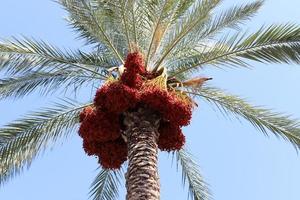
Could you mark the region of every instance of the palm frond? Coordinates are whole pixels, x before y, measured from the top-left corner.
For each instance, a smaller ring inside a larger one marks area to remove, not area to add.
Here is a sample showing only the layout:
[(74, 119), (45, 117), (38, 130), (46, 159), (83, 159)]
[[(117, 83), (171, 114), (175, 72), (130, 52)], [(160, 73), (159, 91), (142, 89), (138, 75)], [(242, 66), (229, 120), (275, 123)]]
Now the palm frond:
[(180, 68), (177, 69), (173, 66), (169, 66), (170, 69), (175, 69), (170, 73), (174, 76), (190, 71), (201, 68), (205, 65), (225, 66), (238, 67), (251, 67), (246, 61), (249, 60), (267, 63), (300, 63), (300, 27), (292, 24), (288, 24), (286, 25), (272, 25), (268, 27), (262, 28), (256, 32), (247, 36), (244, 34), (235, 35), (229, 38), (224, 39), (216, 43), (211, 45), (211, 47), (205, 48), (196, 55), (178, 60), (179, 63), (174, 64)]
[(12, 75), (20, 73), (25, 73), (28, 71), (36, 70), (37, 71), (43, 70), (48, 72), (55, 70), (62, 70), (66, 68), (76, 70), (82, 70), (101, 79), (106, 79), (106, 77), (96, 71), (100, 69), (99, 68), (104, 70), (110, 67), (115, 66), (116, 62), (108, 52), (102, 51), (96, 54), (92, 53), (88, 54), (80, 51), (75, 52), (71, 51), (63, 51), (53, 46), (46, 43), (47, 42), (33, 40), (26, 38), (23, 40), (19, 40), (15, 38), (14, 40), (7, 40), (1, 43), (0, 44), (0, 66), (0, 70)]
[(162, 0), (128, 0), (130, 1), (132, 5), (131, 12), (132, 18), (134, 23), (130, 23), (132, 24), (132, 28), (135, 35), (136, 44), (138, 45), (140, 51), (147, 55), (148, 49), (150, 45), (151, 41), (151, 37), (153, 34), (154, 28), (157, 23), (157, 13), (159, 13), (162, 5), (163, 4)]
[[(124, 30), (128, 46), (129, 51), (130, 53), (132, 49), (131, 45), (132, 39), (131, 41), (130, 30), (130, 25), (129, 20), (130, 20), (128, 16), (130, 12), (133, 9), (134, 5), (134, 1), (123, 0), (119, 0), (120, 9), (121, 17), (122, 21), (121, 21), (124, 28)], [(134, 17), (134, 12), (132, 12), (132, 13)], [(130, 7), (128, 5), (128, 3), (131, 7), (131, 10)]]
[(134, 31), (139, 49), (141, 51), (146, 55), (148, 54), (150, 44), (151, 42), (153, 45), (154, 35), (157, 35), (157, 31), (154, 30), (161, 26), (159, 25), (161, 20), (167, 16), (162, 16), (162, 10), (166, 11), (167, 12), (165, 4), (171, 5), (172, 4), (177, 2), (173, 0), (168, 1), (160, 0), (130, 0), (128, 1), (134, 2), (133, 6), (131, 10), (133, 20), (132, 21), (136, 23), (131, 23)]
[(185, 15), (185, 14), (188, 10), (195, 2), (197, 0), (178, 0), (177, 8), (176, 8), (174, 16), (172, 20), (174, 20), (171, 22), (176, 23), (176, 21), (180, 19), (181, 17)]
[(155, 64), (154, 70), (158, 69), (165, 59), (182, 40), (183, 39), (193, 30), (196, 29), (201, 29), (203, 25), (210, 17), (210, 12), (219, 4), (221, 0), (202, 0), (204, 1), (199, 1), (196, 5), (192, 7), (190, 11), (185, 14), (182, 20), (176, 24), (174, 28), (169, 31), (168, 36), (164, 42), (164, 44), (162, 50), (162, 54)]
[(206, 27), (201, 34), (199, 34), (198, 38), (202, 40), (206, 39), (207, 37), (212, 38), (217, 33), (225, 28), (232, 28), (238, 30), (239, 30), (239, 25), (243, 23), (244, 21), (248, 20), (256, 14), (263, 4), (264, 0), (259, 0), (254, 2), (253, 2), (243, 5), (238, 6), (234, 6), (214, 17), (211, 21)]
[(172, 60), (186, 57), (191, 51), (197, 56), (197, 51), (202, 49), (214, 39), (217, 35), (226, 29), (234, 29), (240, 32), (240, 25), (247, 20), (251, 19), (252, 16), (260, 9), (264, 2), (260, 0), (244, 5), (234, 6), (218, 14), (206, 23), (203, 29), (199, 31), (192, 31), (184, 41), (179, 44), (176, 48), (171, 54)]
[[(69, 22), (72, 27), (77, 31), (81, 33), (81, 38), (87, 38), (89, 42), (93, 43), (97, 43), (98, 45), (107, 47), (122, 64), (123, 62), (123, 58), (128, 49), (124, 43), (126, 41), (125, 36), (120, 27), (116, 28), (116, 24), (119, 24), (120, 20), (122, 20), (114, 10), (108, 6), (115, 5), (113, 0), (113, 4), (106, 3), (105, 1), (83, 0), (59, 0), (59, 2), (70, 14), (69, 18)], [(115, 24), (115, 19), (117, 20)]]
[(48, 147), (53, 144), (59, 139), (67, 136), (74, 131), (79, 120), (78, 117), (81, 110), (91, 104), (83, 105), (70, 100), (63, 103), (56, 104), (55, 107), (47, 108), (41, 111), (33, 113), (21, 119), (7, 125), (0, 129), (0, 157), (1, 167), (3, 166), (0, 176), (0, 184), (1, 184), (18, 174), (26, 167), (29, 167), (34, 158), (44, 151)]
[[(117, 27), (115, 28), (121, 31), (124, 36), (124, 40), (126, 40), (128, 48), (127, 52), (135, 51), (138, 48), (140, 52), (144, 52), (144, 48), (147, 41), (147, 37), (146, 21), (149, 22), (146, 13), (149, 14), (147, 9), (149, 8), (147, 4), (151, 1), (145, 0), (147, 1), (137, 0), (115, 0), (110, 2), (114, 2), (113, 5), (107, 5), (109, 4), (107, 1), (105, 5), (110, 8), (110, 13), (114, 13), (109, 16), (115, 16), (113, 24)], [(154, 7), (149, 7), (152, 8)], [(112, 27), (107, 27), (110, 28)]]
[[(171, 11), (171, 7), (173, 8), (178, 1), (172, 0), (168, 1), (160, 0), (124, 0), (127, 4), (125, 16), (128, 20), (128, 24), (130, 35), (130, 37), (133, 42), (134, 46), (138, 47), (139, 51), (143, 52), (146, 56), (150, 46), (154, 46), (159, 43), (157, 39), (156, 41), (153, 37), (157, 38), (158, 32), (165, 28), (165, 24), (161, 26), (163, 24), (159, 21), (165, 21), (166, 18), (170, 18), (169, 14)], [(158, 29), (156, 27), (163, 27)], [(157, 16), (160, 15), (161, 17)], [(157, 14), (161, 13), (163, 14)], [(152, 45), (149, 44), (152, 43)]]
[(192, 158), (192, 156), (190, 152), (189, 152), (185, 149), (181, 149), (181, 150), (176, 152), (177, 164), (181, 166), (182, 170), (182, 180), (184, 185), (188, 184), (189, 190), (189, 195), (192, 199), (197, 200), (208, 200), (212, 199), (208, 186), (204, 180), (199, 170), (199, 166), (197, 164)]
[(146, 59), (146, 63), (148, 66), (149, 58), (150, 60), (153, 53), (154, 55), (156, 51), (159, 46), (162, 39), (170, 24), (172, 23), (174, 15), (176, 14), (176, 10), (178, 2), (175, 0), (172, 0), (168, 1), (158, 1), (158, 11), (157, 15), (154, 16), (155, 23), (153, 29), (149, 47), (148, 48)]
[(114, 170), (105, 169), (101, 169), (100, 173), (97, 176), (91, 185), (90, 190), (90, 198), (92, 198), (92, 200), (116, 200), (118, 197), (120, 183), (122, 176), (122, 171), (120, 170), (112, 171)]
[(3, 79), (0, 79), (0, 100), (11, 97), (15, 98), (19, 98), (29, 94), (37, 90), (38, 90), (40, 94), (45, 95), (55, 92), (66, 92), (72, 88), (72, 92), (76, 92), (78, 88), (83, 87), (85, 84), (97, 82), (99, 85), (99, 80), (94, 77), (89, 75), (90, 74), (85, 75), (85, 73), (80, 71), (75, 71), (63, 70), (63, 72), (57, 72), (53, 73), (47, 72), (38, 72), (34, 71), (21, 76), (12, 77)]
[(131, 16), (132, 26), (131, 30), (134, 44), (135, 44), (139, 47), (140, 46), (139, 43), (139, 39), (138, 37), (139, 33), (137, 31), (138, 28), (137, 27), (138, 20), (137, 19), (137, 12), (135, 12), (139, 9), (137, 9), (138, 5), (137, 6), (136, 0), (128, 0), (128, 2), (129, 12)]
[(198, 96), (218, 107), (221, 112), (222, 110), (225, 114), (230, 113), (243, 118), (249, 122), (267, 136), (272, 132), (275, 136), (280, 137), (290, 142), (297, 150), (300, 149), (300, 125), (299, 121), (292, 119), (290, 116), (279, 113), (273, 112), (271, 110), (263, 108), (259, 106), (253, 106), (251, 105), (243, 99), (233, 95), (226, 94), (222, 90), (215, 88), (207, 87), (203, 87), (200, 91), (188, 92), (189, 94)]

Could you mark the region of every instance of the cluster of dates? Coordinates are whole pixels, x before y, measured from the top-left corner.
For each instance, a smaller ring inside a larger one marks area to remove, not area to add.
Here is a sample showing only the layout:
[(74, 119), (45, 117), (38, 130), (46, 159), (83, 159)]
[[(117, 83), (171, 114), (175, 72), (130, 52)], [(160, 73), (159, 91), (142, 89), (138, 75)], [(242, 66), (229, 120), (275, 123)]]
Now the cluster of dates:
[(173, 90), (169, 90), (153, 84), (147, 84), (157, 77), (153, 74), (146, 71), (143, 57), (140, 53), (136, 52), (128, 55), (124, 66), (125, 70), (119, 79), (114, 81), (109, 81), (97, 90), (94, 101), (94, 105), (90, 107), (86, 107), (80, 114), (80, 124), (79, 134), (83, 139), (83, 148), (88, 155), (95, 155), (99, 157), (99, 162), (103, 168), (114, 169), (119, 169), (123, 163), (127, 160), (127, 145), (120, 133), (124, 127), (122, 115), (127, 111), (137, 109), (142, 105), (158, 113), (162, 119), (160, 124), (159, 131), (160, 134), (158, 142), (159, 149), (163, 151), (173, 151), (181, 149), (185, 142), (185, 137), (182, 132), (181, 128), (189, 124), (191, 119), (192, 111), (192, 103), (186, 99), (181, 98), (179, 94)]

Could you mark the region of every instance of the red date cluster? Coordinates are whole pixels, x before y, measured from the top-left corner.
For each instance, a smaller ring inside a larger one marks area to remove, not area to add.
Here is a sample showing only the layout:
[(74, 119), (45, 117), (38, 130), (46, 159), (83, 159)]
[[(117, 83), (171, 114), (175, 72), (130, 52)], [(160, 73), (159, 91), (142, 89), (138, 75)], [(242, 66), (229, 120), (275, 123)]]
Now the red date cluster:
[(192, 116), (192, 104), (179, 97), (177, 93), (154, 85), (147, 85), (147, 81), (151, 78), (156, 78), (150, 74), (152, 73), (146, 72), (143, 57), (140, 53), (130, 53), (127, 57), (125, 64), (125, 70), (118, 81), (109, 82), (97, 90), (94, 101), (93, 107), (86, 107), (80, 114), (80, 124), (79, 134), (83, 139), (83, 147), (86, 153), (91, 156), (94, 155), (98, 156), (101, 166), (110, 169), (119, 169), (123, 163), (127, 160), (127, 145), (121, 136), (121, 132), (123, 124), (122, 119), (122, 113), (127, 111), (136, 109), (140, 106), (145, 106), (159, 113), (162, 119), (160, 124), (159, 131), (160, 135), (158, 143), (160, 150), (165, 151), (173, 151), (181, 149), (185, 142), (185, 137), (182, 132), (181, 127), (189, 124)]

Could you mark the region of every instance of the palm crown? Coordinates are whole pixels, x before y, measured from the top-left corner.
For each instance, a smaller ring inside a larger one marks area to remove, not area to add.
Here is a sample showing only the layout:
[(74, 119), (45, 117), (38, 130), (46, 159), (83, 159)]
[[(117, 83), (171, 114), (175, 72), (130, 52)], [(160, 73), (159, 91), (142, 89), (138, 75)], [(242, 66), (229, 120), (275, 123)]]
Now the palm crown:
[[(204, 99), (221, 110), (238, 116), (247, 120), (266, 135), (273, 133), (289, 141), (298, 149), (300, 144), (300, 129), (297, 121), (288, 117), (264, 108), (251, 105), (241, 98), (226, 93), (215, 87), (198, 87), (200, 84), (186, 84), (200, 79), (193, 79), (201, 69), (207, 66), (222, 67), (251, 67), (248, 61), (255, 61), (265, 63), (300, 63), (300, 27), (293, 24), (272, 25), (264, 27), (250, 34), (240, 31), (240, 25), (254, 15), (262, 5), (264, 1), (256, 1), (252, 3), (240, 6), (235, 6), (220, 13), (214, 13), (214, 9), (220, 4), (221, 0), (114, 0), (110, 1), (94, 0), (59, 0), (58, 2), (69, 12), (68, 22), (88, 44), (93, 46), (92, 51), (87, 53), (80, 50), (67, 51), (60, 49), (45, 42), (26, 38), (3, 41), (0, 45), (0, 70), (6, 73), (7, 77), (0, 80), (0, 98), (16, 97), (20, 98), (37, 90), (46, 95), (61, 88), (76, 93), (86, 85), (100, 84), (105, 82), (115, 70), (121, 70), (128, 53), (138, 50), (144, 55), (147, 71), (166, 74), (169, 85), (176, 83), (173, 87), (187, 94), (191, 97)], [(92, 101), (83, 104), (71, 99), (67, 99), (51, 107), (32, 113), (23, 118), (11, 123), (0, 129), (0, 183), (4, 183), (30, 165), (34, 158), (44, 151), (49, 144), (53, 144), (67, 135), (76, 132), (78, 128), (79, 114), (85, 107), (92, 105)], [(210, 199), (209, 191), (199, 171), (197, 165), (185, 149), (174, 152), (178, 162), (182, 167), (183, 176), (189, 185), (191, 196), (195, 199)], [(91, 195), (96, 199), (113, 199), (117, 197), (118, 179), (122, 176), (121, 172), (103, 169), (96, 178), (91, 187)], [(231, 34), (221, 35), (229, 30)]]

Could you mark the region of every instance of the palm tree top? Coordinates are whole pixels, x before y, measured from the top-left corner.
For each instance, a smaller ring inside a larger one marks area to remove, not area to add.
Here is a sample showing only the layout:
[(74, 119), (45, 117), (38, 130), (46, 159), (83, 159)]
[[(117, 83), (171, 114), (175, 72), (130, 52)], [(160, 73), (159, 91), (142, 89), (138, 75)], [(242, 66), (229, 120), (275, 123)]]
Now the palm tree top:
[[(244, 118), (266, 135), (274, 134), (288, 141), (298, 150), (300, 146), (300, 131), (299, 122), (287, 115), (277, 113), (265, 108), (251, 105), (245, 100), (234, 95), (228, 94), (215, 87), (208, 86), (196, 87), (185, 83), (198, 76), (202, 69), (210, 67), (227, 68), (251, 68), (252, 61), (264, 63), (300, 63), (300, 26), (296, 24), (265, 25), (258, 30), (250, 32), (242, 31), (241, 26), (254, 15), (263, 6), (263, 1), (256, 1), (246, 4), (232, 7), (220, 13), (215, 11), (220, 4), (221, 0), (135, 0), (114, 0), (110, 1), (94, 0), (59, 0), (58, 2), (69, 14), (67, 19), (70, 25), (86, 43), (92, 47), (90, 52), (85, 52), (81, 50), (63, 50), (44, 41), (27, 38), (4, 40), (0, 44), (0, 71), (5, 73), (6, 77), (0, 79), (0, 99), (15, 98), (21, 98), (37, 90), (44, 95), (48, 95), (56, 92), (58, 88), (76, 93), (88, 86), (96, 85), (97, 87), (107, 81), (113, 69), (121, 69), (128, 53), (138, 50), (144, 55), (147, 70), (154, 73), (164, 71), (168, 81), (176, 80), (180, 84), (180, 89), (194, 99), (200, 98), (210, 103), (226, 114), (232, 114), (240, 118)], [(3, 166), (0, 170), (0, 181), (1, 185), (24, 170), (34, 159), (50, 145), (68, 135), (74, 133), (78, 126), (79, 113), (85, 107), (90, 106), (92, 102), (80, 103), (75, 100), (66, 99), (54, 106), (35, 112), (7, 125), (0, 129), (0, 161)], [(198, 169), (197, 165), (191, 158), (189, 152), (183, 149), (175, 153), (178, 163), (182, 166), (183, 176), (189, 185), (190, 193), (194, 199), (210, 199), (209, 191)], [(95, 200), (104, 195), (108, 199), (114, 199), (117, 195), (117, 181), (121, 173), (103, 169), (92, 185), (91, 194)]]

